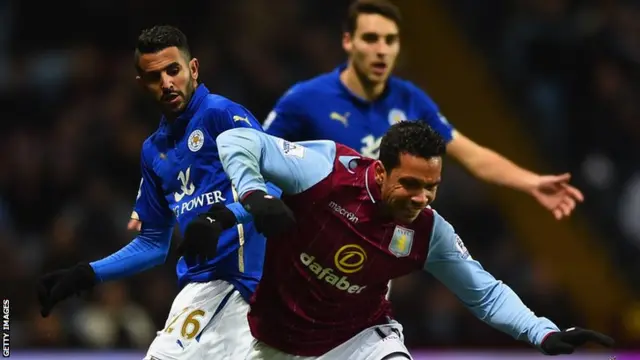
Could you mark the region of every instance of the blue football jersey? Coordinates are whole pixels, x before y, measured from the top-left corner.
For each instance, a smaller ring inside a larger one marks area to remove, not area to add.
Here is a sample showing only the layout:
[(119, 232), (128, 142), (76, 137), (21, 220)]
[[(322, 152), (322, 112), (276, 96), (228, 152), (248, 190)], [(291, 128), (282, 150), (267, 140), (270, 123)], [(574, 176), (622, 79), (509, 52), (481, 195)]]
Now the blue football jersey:
[[(228, 178), (219, 159), (216, 143), (217, 135), (231, 128), (246, 127), (262, 130), (260, 125), (248, 110), (224, 97), (210, 93), (204, 85), (199, 85), (185, 111), (171, 123), (163, 118), (158, 130), (145, 141), (142, 148), (141, 161), (142, 178), (135, 206), (134, 214), (145, 226), (164, 227), (179, 223), (180, 231), (200, 213), (207, 211), (215, 203), (231, 204), (238, 201), (238, 195)], [(204, 282), (214, 280), (225, 280), (233, 284), (245, 299), (249, 299), (261, 277), (265, 245), (265, 238), (257, 232), (252, 223), (237, 226), (224, 232), (219, 239), (217, 257), (213, 259), (190, 259), (180, 258), (176, 268), (180, 286), (190, 282)], [(273, 187), (268, 190), (272, 195), (279, 196), (279, 190)]]
[(390, 126), (400, 121), (409, 120), (424, 120), (448, 142), (452, 139), (453, 128), (448, 122), (428, 95), (411, 82), (393, 76), (389, 79), (384, 93), (374, 101), (367, 101), (352, 93), (338, 78), (347, 65), (342, 65), (333, 71), (303, 82), (297, 83), (282, 96), (263, 124), (264, 130), (269, 134), (292, 141), (301, 141), (323, 139), (333, 140), (358, 151), (364, 156), (378, 158), (380, 140)]

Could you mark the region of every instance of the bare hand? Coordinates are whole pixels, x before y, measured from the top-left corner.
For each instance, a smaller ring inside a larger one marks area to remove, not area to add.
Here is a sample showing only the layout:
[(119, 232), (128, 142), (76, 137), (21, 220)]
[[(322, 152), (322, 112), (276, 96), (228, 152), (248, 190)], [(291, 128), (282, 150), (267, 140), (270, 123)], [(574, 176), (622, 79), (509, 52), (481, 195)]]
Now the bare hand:
[(135, 231), (140, 232), (142, 223), (140, 220), (134, 219), (130, 219), (127, 225), (127, 230), (131, 231)]
[(584, 197), (581, 191), (568, 184), (571, 177), (570, 173), (566, 173), (561, 175), (550, 175), (540, 176), (538, 183), (531, 192), (532, 196), (544, 207), (548, 210), (552, 212), (553, 216), (558, 220), (570, 216), (575, 207), (577, 202), (584, 202)]

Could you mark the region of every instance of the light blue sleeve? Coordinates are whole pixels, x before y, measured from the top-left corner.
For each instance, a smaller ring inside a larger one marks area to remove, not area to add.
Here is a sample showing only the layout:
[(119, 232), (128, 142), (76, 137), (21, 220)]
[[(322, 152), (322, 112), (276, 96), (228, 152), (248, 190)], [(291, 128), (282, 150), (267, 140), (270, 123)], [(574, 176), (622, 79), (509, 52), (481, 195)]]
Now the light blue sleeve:
[(310, 188), (328, 176), (333, 171), (333, 164), (336, 154), (336, 144), (331, 141), (310, 141), (294, 143), (248, 128), (236, 128), (224, 132), (217, 137), (216, 141), (221, 161), (226, 172), (241, 197), (253, 190), (267, 191), (265, 182), (270, 181), (282, 190), (284, 194), (298, 194)]
[(432, 274), (456, 295), (473, 314), (481, 320), (495, 328), (519, 340), (527, 341), (535, 346), (539, 347), (546, 334), (559, 330), (555, 324), (546, 318), (536, 316), (507, 285), (496, 279), (482, 267), (479, 262), (471, 258), (462, 241), (456, 233), (451, 224), (434, 211), (434, 225), (427, 258), (424, 269)]

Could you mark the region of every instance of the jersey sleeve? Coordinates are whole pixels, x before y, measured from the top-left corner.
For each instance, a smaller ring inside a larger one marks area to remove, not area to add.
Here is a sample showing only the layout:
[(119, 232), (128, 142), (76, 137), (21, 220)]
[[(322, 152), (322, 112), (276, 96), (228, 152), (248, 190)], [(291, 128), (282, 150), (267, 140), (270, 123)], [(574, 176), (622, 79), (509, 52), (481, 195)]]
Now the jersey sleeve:
[(273, 109), (269, 114), (263, 124), (264, 131), (269, 134), (278, 137), (291, 141), (307, 140), (304, 135), (306, 132), (306, 119), (303, 100), (303, 96), (295, 87), (286, 92), (278, 101)]
[(536, 316), (507, 285), (497, 280), (469, 255), (462, 241), (450, 224), (434, 211), (434, 224), (427, 258), (424, 269), (432, 274), (453, 292), (476, 317), (495, 328), (510, 335), (516, 339), (527, 341), (532, 344), (539, 347), (545, 336), (551, 332), (559, 331), (556, 325), (548, 319)]
[(140, 234), (127, 245), (108, 257), (89, 263), (94, 271), (98, 281), (103, 282), (118, 279), (132, 275), (164, 263), (169, 252), (172, 234), (172, 227), (168, 226), (164, 228), (155, 228), (149, 227), (143, 223)]
[(149, 167), (145, 158), (144, 149), (144, 145), (141, 157), (141, 170), (142, 176), (132, 216), (132, 218), (139, 220), (148, 226), (163, 228), (169, 226), (173, 226), (175, 219), (163, 195), (160, 180)]
[(265, 181), (270, 181), (282, 190), (283, 194), (298, 194), (310, 188), (328, 176), (333, 171), (333, 164), (336, 154), (336, 144), (331, 141), (312, 141), (295, 143), (251, 129), (232, 129), (218, 136), (216, 141), (221, 161), (224, 169), (242, 198), (248, 191), (257, 190), (267, 191)]
[(422, 90), (411, 83), (410, 87), (414, 97), (417, 99), (417, 105), (420, 118), (430, 126), (447, 142), (451, 141), (453, 138), (454, 127), (449, 123), (445, 116), (441, 113), (439, 108), (435, 102)]

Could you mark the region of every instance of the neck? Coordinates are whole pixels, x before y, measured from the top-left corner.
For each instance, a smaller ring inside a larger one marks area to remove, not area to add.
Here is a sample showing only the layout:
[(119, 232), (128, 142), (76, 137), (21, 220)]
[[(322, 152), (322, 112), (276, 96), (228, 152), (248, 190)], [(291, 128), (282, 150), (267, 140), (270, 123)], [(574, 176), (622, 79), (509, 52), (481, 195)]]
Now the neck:
[(354, 94), (368, 101), (372, 101), (378, 98), (384, 91), (386, 84), (383, 82), (374, 84), (369, 81), (364, 76), (360, 76), (351, 62), (344, 71), (340, 75), (341, 82)]

